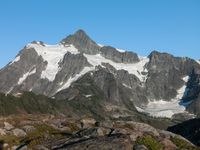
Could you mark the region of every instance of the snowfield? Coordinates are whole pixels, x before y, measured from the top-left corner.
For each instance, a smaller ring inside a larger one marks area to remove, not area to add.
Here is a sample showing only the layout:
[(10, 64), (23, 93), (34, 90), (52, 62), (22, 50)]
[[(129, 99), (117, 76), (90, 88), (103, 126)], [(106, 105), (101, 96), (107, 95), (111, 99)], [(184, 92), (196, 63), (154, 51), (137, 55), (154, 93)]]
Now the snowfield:
[(133, 74), (139, 78), (141, 80), (139, 81), (145, 82), (147, 76), (141, 74), (141, 72), (146, 72), (148, 71), (144, 68), (145, 64), (149, 62), (149, 58), (145, 57), (139, 57), (140, 59), (141, 60), (137, 63), (128, 64), (122, 63), (117, 63), (105, 58), (99, 54), (95, 55), (91, 55), (85, 54), (84, 55), (87, 59), (90, 64), (94, 66), (98, 66), (98, 65), (102, 66), (102, 63), (108, 63), (114, 67), (114, 68), (118, 70), (122, 70), (122, 69), (127, 71), (131, 74)]
[[(52, 82), (53, 82), (56, 76), (60, 69), (59, 67), (59, 63), (63, 60), (65, 54), (68, 52), (75, 55), (81, 53), (72, 45), (65, 45), (65, 46), (61, 44), (53, 45), (49, 45), (38, 42), (34, 43), (30, 43), (25, 47), (29, 49), (32, 48), (38, 53), (38, 55), (42, 57), (45, 62), (46, 60), (47, 64), (46, 69), (42, 71), (41, 76), (42, 79), (47, 79)], [(139, 57), (140, 61), (137, 63), (128, 64), (122, 63), (117, 63), (103, 57), (101, 54), (93, 55), (84, 54), (88, 61), (92, 66), (93, 67), (86, 67), (79, 73), (71, 77), (66, 81), (64, 83), (60, 83), (60, 88), (56, 91), (58, 92), (69, 87), (72, 83), (85, 74), (90, 71), (95, 70), (95, 67), (99, 65), (103, 67), (102, 63), (108, 63), (118, 70), (122, 70), (122, 69), (127, 71), (131, 74), (133, 74), (138, 77), (141, 82), (145, 82), (148, 75), (142, 75), (142, 72), (146, 72), (146, 74), (149, 72), (144, 68), (145, 64), (149, 62), (149, 58), (145, 57)], [(34, 71), (28, 72), (25, 74), (19, 79), (18, 84), (22, 84), (26, 79), (27, 77), (36, 72), (36, 70), (32, 70)], [(20, 60), (20, 57), (16, 57), (14, 61), (12, 63), (16, 62)], [(123, 50), (117, 49), (118, 51), (123, 52), (125, 51)]]
[(41, 78), (48, 79), (49, 81), (53, 81), (55, 78), (55, 77), (59, 70), (59, 62), (63, 60), (64, 56), (67, 52), (70, 52), (72, 54), (78, 54), (79, 52), (73, 45), (63, 46), (62, 44), (54, 45), (46, 45), (45, 43), (45, 46), (38, 43), (36, 43), (38, 44), (32, 43), (27, 45), (27, 48), (34, 48), (40, 57), (41, 55), (43, 59), (43, 60), (48, 62), (46, 69), (46, 70), (43, 71), (41, 75)]
[[(180, 105), (181, 100), (187, 90), (186, 85), (183, 85), (178, 91), (177, 89), (177, 96), (173, 99), (171, 101), (157, 100), (153, 100), (149, 101), (149, 102), (144, 108), (136, 107), (136, 108), (139, 112), (143, 112), (149, 114), (150, 116), (159, 117), (164, 117), (171, 118), (174, 114), (181, 113), (185, 112), (185, 107), (184, 105)], [(182, 79), (186, 82), (184, 83), (186, 84), (189, 79), (189, 76), (187, 76)]]

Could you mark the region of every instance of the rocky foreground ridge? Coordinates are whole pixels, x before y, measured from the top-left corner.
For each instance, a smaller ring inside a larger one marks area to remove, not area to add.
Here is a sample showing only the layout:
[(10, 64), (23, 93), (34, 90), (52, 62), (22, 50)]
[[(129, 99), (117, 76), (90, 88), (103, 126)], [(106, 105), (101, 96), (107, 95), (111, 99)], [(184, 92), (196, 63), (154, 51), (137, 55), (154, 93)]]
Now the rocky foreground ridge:
[(157, 129), (147, 124), (130, 121), (105, 121), (99, 122), (89, 116), (86, 116), (82, 118), (75, 118), (59, 116), (49, 115), (17, 115), (19, 116), (0, 117), (0, 144), (1, 148), (7, 149), (36, 150), (46, 150), (50, 149), (55, 150), (78, 150), (82, 149), (93, 150), (107, 150), (111, 149), (120, 150), (173, 150), (181, 149), (198, 150), (198, 148), (182, 137), (167, 131)]

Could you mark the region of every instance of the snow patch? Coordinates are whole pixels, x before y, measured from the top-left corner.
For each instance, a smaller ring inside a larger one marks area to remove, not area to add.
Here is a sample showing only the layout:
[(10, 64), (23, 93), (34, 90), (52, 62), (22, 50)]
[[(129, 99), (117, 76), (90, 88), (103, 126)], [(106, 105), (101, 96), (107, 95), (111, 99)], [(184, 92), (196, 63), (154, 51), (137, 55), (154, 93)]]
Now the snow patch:
[[(179, 89), (177, 91), (177, 96), (173, 99), (171, 101), (157, 100), (159, 101), (155, 100), (151, 101), (144, 107), (143, 108), (137, 107), (135, 108), (140, 112), (141, 112), (149, 114), (150, 116), (159, 117), (164, 117), (171, 118), (174, 114), (181, 113), (185, 112), (185, 105), (180, 105), (180, 102), (184, 95), (187, 90), (186, 85), (184, 85)], [(189, 76), (187, 76), (182, 79), (186, 82), (187, 82), (189, 78)]]
[(195, 61), (199, 64), (200, 64), (200, 60)]
[(89, 94), (84, 96), (86, 97), (87, 98), (88, 98), (92, 96), (93, 95)]
[(189, 78), (189, 76), (186, 76), (182, 78), (185, 82), (188, 82)]
[(27, 77), (35, 73), (36, 73), (36, 68), (31, 71), (26, 73), (20, 78), (19, 77), (18, 84), (18, 85), (22, 84), (26, 79)]
[(99, 65), (103, 67), (102, 63), (108, 63), (114, 67), (114, 68), (118, 70), (122, 70), (122, 69), (127, 71), (131, 74), (133, 74), (137, 76), (140, 80), (140, 81), (145, 82), (145, 81), (147, 77), (146, 75), (142, 75), (142, 72), (146, 72), (148, 71), (144, 68), (145, 64), (149, 62), (149, 58), (145, 57), (140, 57), (140, 61), (137, 63), (128, 64), (122, 63), (117, 63), (105, 58), (99, 54), (95, 55), (91, 55), (85, 54), (84, 55), (87, 59), (90, 64), (94, 66), (94, 67)]
[(122, 85), (125, 87), (132, 89), (131, 88), (131, 87), (123, 83)]
[(13, 64), (14, 63), (19, 61), (20, 60), (20, 56), (17, 56), (9, 65)]
[(12, 87), (6, 92), (6, 96), (15, 88), (13, 87)]
[(90, 71), (94, 70), (96, 68), (92, 67), (85, 67), (82, 71), (74, 76), (69, 78), (66, 83), (65, 83), (58, 89), (56, 93), (69, 87), (71, 84), (72, 83), (77, 80), (83, 75)]
[(97, 45), (100, 47), (103, 47), (104, 45), (98, 43)]
[(184, 84), (180, 89), (177, 90), (178, 95), (177, 93), (176, 99), (180, 100), (187, 94), (188, 90), (186, 85), (189, 79), (189, 76), (186, 76), (182, 78), (185, 82), (185, 86)]
[[(127, 51), (122, 49), (116, 48), (114, 48), (118, 51), (122, 53), (125, 52)], [(105, 45), (97, 43), (99, 44), (96, 44), (100, 47), (104, 47)]]
[(122, 52), (120, 53), (126, 52), (126, 51), (122, 49), (116, 48), (117, 51)]
[(40, 44), (34, 44), (32, 43), (27, 45), (27, 48), (34, 48), (40, 57), (41, 55), (43, 59), (43, 60), (48, 62), (46, 69), (42, 71), (41, 78), (45, 79), (45, 78), (49, 80), (49, 81), (53, 81), (54, 80), (56, 75), (59, 70), (59, 62), (63, 60), (64, 55), (68, 52), (70, 52), (72, 54), (77, 54), (80, 52), (72, 45), (67, 45), (65, 46), (61, 44), (55, 45), (49, 45), (45, 44), (45, 46), (44, 46)]
[(157, 101), (153, 101), (149, 102), (145, 108), (141, 108), (137, 107), (136, 108), (139, 112), (143, 112), (147, 113), (151, 116), (158, 117), (164, 117), (171, 118), (174, 114), (179, 113), (181, 113), (185, 111), (185, 107), (180, 105), (179, 106), (179, 101), (175, 99), (176, 100), (168, 101), (161, 100)]

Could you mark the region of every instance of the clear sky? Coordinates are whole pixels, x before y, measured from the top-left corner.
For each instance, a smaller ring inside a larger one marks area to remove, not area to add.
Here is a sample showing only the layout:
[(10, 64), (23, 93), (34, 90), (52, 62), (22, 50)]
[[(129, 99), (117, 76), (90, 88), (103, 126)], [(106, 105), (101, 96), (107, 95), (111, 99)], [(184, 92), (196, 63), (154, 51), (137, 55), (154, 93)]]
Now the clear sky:
[(50, 44), (56, 44), (67, 35), (74, 32), (79, 29), (85, 30), (88, 34), (93, 39), (98, 43), (109, 45), (123, 49), (131, 50), (141, 55), (147, 55), (153, 50), (163, 51), (174, 54), (176, 56), (187, 56), (196, 59), (200, 59), (200, 0), (0, 0), (0, 68), (5, 65), (14, 58), (19, 51), (21, 49), (28, 43), (34, 40), (40, 40)]

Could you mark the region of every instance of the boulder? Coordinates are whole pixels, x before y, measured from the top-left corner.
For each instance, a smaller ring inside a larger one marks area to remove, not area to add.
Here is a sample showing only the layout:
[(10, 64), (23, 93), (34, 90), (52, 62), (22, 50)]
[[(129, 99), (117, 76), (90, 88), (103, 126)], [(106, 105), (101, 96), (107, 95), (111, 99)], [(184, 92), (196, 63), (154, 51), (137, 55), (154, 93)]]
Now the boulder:
[(35, 127), (28, 125), (27, 125), (23, 127), (23, 130), (27, 133), (29, 133), (35, 131), (37, 129)]
[(27, 135), (26, 132), (25, 132), (21, 129), (15, 128), (17, 129), (15, 129), (12, 131), (15, 136), (20, 137), (25, 137)]
[(4, 129), (8, 130), (8, 131), (14, 128), (13, 125), (9, 124), (11, 123), (5, 122), (4, 123)]
[(96, 120), (92, 118), (85, 118), (81, 120), (82, 126), (82, 128), (88, 128), (94, 126), (95, 126)]
[(6, 133), (5, 129), (1, 129), (0, 127), (0, 136), (2, 136), (6, 135)]

